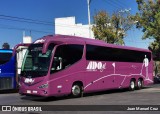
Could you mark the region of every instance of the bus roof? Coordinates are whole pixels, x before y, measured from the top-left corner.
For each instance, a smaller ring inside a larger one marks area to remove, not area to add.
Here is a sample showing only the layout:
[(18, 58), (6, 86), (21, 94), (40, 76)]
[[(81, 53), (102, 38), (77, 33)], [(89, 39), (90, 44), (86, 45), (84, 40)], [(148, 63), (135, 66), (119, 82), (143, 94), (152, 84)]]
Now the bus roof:
[(117, 45), (113, 44), (109, 44), (101, 40), (86, 38), (76, 36), (60, 35), (47, 35), (49, 36), (45, 36), (35, 41), (34, 44), (41, 43), (45, 43), (49, 44), (44, 46), (48, 47), (48, 46), (52, 41), (52, 43), (61, 44), (73, 43), (78, 44), (90, 44), (100, 46), (102, 46), (114, 48), (118, 48), (132, 50), (143, 51), (147, 52), (151, 52), (150, 50), (146, 49), (139, 48), (126, 46)]
[(0, 49), (0, 53), (13, 53), (13, 50), (11, 49)]

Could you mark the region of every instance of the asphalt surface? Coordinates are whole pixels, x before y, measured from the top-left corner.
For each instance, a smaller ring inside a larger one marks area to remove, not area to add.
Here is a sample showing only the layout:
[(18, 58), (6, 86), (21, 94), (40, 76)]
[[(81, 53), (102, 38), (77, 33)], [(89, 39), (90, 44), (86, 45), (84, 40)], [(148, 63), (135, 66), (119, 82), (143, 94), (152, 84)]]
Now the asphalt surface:
[[(36, 97), (28, 96), (22, 96), (12, 91), (0, 91), (0, 105), (23, 105), (21, 106), (30, 105), (34, 106), (37, 105), (53, 105), (51, 106), (62, 105), (68, 106), (72, 105), (74, 109), (75, 104), (76, 105), (90, 105), (88, 106), (94, 105), (95, 107), (92, 108), (96, 108), (96, 106), (97, 104), (97, 107), (103, 105), (110, 105), (108, 106), (115, 105), (121, 106), (130, 105), (137, 105), (135, 106), (142, 105), (149, 105), (147, 106), (154, 105), (159, 105), (160, 108), (160, 84), (155, 84), (150, 86), (149, 86), (142, 89), (141, 90), (129, 91), (127, 89), (117, 90), (111, 90), (95, 93), (89, 94), (85, 94), (84, 97), (79, 98), (65, 97), (61, 97), (57, 98), (53, 97), (47, 98)], [(88, 113), (92, 114), (94, 113), (103, 114), (110, 113), (115, 114), (119, 114), (123, 113), (130, 114), (143, 114), (141, 113), (148, 114), (159, 114), (160, 112), (160, 111), (114, 111), (114, 107), (113, 110), (109, 111), (83, 111), (65, 111), (67, 110), (61, 111), (54, 111), (34, 112), (22, 112), (24, 111), (16, 112), (0, 112), (0, 113), (13, 114), (21, 113), (24, 114), (41, 114), (45, 113), (52, 114), (59, 114), (63, 113), (68, 114), (83, 114)]]

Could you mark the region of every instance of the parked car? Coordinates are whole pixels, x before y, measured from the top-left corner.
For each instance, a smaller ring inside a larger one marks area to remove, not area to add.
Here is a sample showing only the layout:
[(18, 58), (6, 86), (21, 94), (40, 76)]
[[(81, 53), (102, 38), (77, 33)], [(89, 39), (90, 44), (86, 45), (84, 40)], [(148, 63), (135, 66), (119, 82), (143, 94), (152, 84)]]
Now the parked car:
[(154, 76), (154, 83), (160, 83), (160, 74), (156, 74), (158, 75)]

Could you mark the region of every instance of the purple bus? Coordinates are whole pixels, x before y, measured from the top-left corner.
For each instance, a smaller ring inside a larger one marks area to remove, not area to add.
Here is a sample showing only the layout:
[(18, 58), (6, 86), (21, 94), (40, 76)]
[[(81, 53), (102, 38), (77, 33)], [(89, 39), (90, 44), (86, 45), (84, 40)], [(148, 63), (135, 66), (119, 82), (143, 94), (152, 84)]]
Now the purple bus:
[(153, 62), (151, 53), (149, 50), (130, 47), (124, 46), (120, 46), (106, 43), (102, 41), (72, 36), (56, 35), (55, 36), (49, 35), (50, 36), (45, 36), (37, 40), (29, 46), (23, 61), (20, 79), (20, 84), (19, 93), (23, 95), (35, 95), (47, 97), (50, 96), (61, 96), (70, 94), (75, 97), (80, 97), (85, 93), (101, 91), (112, 89), (123, 88), (129, 88), (130, 90), (139, 89), (146, 85), (153, 83)]

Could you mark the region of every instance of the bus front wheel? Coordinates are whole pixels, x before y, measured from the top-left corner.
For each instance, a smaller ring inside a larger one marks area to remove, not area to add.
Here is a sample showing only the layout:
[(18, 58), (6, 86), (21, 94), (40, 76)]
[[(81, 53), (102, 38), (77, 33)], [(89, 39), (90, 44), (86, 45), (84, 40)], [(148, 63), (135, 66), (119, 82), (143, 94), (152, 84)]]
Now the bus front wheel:
[(71, 89), (72, 95), (74, 97), (79, 97), (83, 96), (83, 90), (81, 85), (77, 83), (78, 84), (74, 84), (72, 87), (72, 91)]

